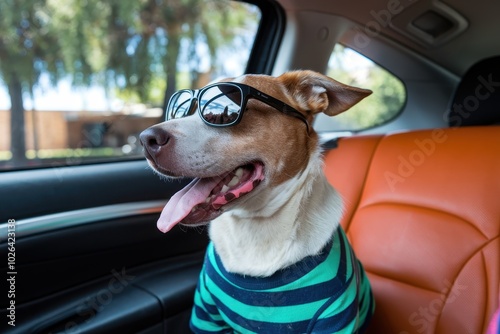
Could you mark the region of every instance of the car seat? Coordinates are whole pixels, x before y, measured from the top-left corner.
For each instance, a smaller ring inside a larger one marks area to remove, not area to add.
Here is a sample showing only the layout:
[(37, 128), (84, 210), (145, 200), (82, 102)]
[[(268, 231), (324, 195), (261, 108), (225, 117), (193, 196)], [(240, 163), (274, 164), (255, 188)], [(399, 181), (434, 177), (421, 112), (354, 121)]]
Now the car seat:
[[(471, 104), (476, 100), (468, 98), (467, 87), (483, 95), (475, 98), (479, 101), (477, 108), (466, 117), (453, 110), (449, 114), (451, 128), (412, 131), (386, 135), (357, 136), (339, 139), (337, 148), (325, 152), (325, 172), (329, 181), (342, 195), (345, 208), (342, 223), (358, 257), (363, 264), (371, 281), (376, 303), (376, 309), (369, 332), (377, 334), (438, 333), (442, 334), (485, 333), (488, 323), (499, 304), (500, 276), (500, 126), (476, 126), (498, 123), (500, 87), (492, 91), (479, 78), (500, 83), (499, 71), (490, 79), (488, 70), (479, 73), (475, 69), (485, 69), (481, 65), (472, 68), (463, 79), (473, 81), (460, 84), (450, 105), (458, 103)], [(498, 57), (486, 60), (498, 67)], [(479, 99), (489, 92), (489, 98)]]

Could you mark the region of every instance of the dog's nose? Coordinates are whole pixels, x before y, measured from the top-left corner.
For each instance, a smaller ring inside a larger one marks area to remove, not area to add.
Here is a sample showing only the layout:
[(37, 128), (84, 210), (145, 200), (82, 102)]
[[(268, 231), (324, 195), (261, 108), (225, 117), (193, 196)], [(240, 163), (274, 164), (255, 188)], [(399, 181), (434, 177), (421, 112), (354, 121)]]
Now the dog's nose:
[(160, 149), (168, 143), (170, 139), (168, 132), (158, 127), (150, 127), (142, 132), (140, 135), (140, 140), (144, 148), (153, 156), (159, 153)]

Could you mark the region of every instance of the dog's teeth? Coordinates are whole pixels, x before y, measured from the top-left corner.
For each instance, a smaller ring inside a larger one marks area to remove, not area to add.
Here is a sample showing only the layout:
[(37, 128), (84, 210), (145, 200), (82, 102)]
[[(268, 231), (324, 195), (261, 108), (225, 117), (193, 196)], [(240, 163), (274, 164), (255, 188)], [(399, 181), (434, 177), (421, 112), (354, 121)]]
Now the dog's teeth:
[(227, 185), (223, 185), (222, 190), (221, 188), (221, 192), (225, 193), (226, 192), (230, 189)]
[(239, 181), (239, 178), (236, 174), (232, 179), (227, 185), (228, 187), (232, 187), (236, 185)]
[(239, 168), (235, 171), (235, 175), (239, 178), (237, 179), (241, 178), (242, 174), (243, 176), (243, 168)]
[(207, 197), (204, 202), (207, 203), (209, 203), (211, 199), (211, 197)]

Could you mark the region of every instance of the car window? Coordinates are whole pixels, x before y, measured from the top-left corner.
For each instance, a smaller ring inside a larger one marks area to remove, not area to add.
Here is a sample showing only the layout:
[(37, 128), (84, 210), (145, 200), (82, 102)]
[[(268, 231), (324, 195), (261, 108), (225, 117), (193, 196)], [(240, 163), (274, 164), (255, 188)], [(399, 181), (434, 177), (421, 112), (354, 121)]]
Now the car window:
[(35, 1), (0, 1), (0, 110), (0, 170), (59, 165), (72, 165), (91, 162), (142, 157), (142, 150), (138, 141), (140, 131), (160, 121), (165, 98), (180, 88), (198, 88), (220, 77), (240, 75), (244, 73), (262, 14), (257, 6), (229, 0), (157, 1), (57, 0)]
[(373, 93), (349, 110), (335, 117), (331, 117), (321, 114), (317, 116), (313, 127), (319, 132), (340, 131), (358, 131), (381, 125), (393, 119), (402, 109), (406, 100), (406, 91), (402, 81), (386, 70), (369, 59), (351, 49), (340, 44), (337, 44), (329, 60), (327, 75), (343, 83), (367, 89), (371, 89)]

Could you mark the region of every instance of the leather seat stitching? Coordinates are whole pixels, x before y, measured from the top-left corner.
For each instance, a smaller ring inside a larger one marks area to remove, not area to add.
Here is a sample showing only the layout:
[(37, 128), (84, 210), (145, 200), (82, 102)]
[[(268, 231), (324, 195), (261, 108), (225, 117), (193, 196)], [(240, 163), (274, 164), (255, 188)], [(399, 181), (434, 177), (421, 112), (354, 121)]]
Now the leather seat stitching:
[(368, 177), (369, 172), (371, 168), (373, 159), (374, 159), (376, 151), (377, 151), (383, 138), (387, 137), (385, 136), (380, 136), (377, 140), (376, 144), (375, 144), (368, 162), (366, 166), (366, 170), (363, 179), (362, 186), (359, 192), (359, 196), (357, 196), (355, 203), (353, 207), (354, 208), (345, 228), (345, 232), (348, 233), (350, 225), (351, 225), (353, 218), (358, 210), (361, 202), (366, 185), (366, 181)]
[(436, 208), (429, 207), (415, 204), (407, 203), (392, 201), (382, 201), (380, 202), (373, 202), (362, 206), (358, 208), (358, 210), (378, 205), (393, 205), (408, 206), (422, 209), (437, 212), (448, 215), (469, 225), (478, 232), (487, 240), (490, 238), (474, 224), (470, 221), (462, 217), (452, 213)]
[[(484, 244), (474, 252), (471, 255), (464, 263), (458, 272), (454, 280), (456, 282), (456, 278), (460, 276), (460, 274), (466, 266), (476, 254), (480, 252), (481, 260), (483, 267), (483, 273), (486, 272), (486, 267), (487, 267), (484, 255), (483, 249), (485, 248), (495, 240), (500, 237), (497, 237), (492, 239)], [(437, 318), (436, 317), (435, 327), (433, 332), (435, 332), (438, 324), (443, 312), (444, 307), (447, 303), (443, 303), (443, 304)], [(481, 323), (483, 328), (485, 328), (485, 324), (487, 321), (486, 316), (487, 316), (485, 311), (483, 314), (483, 319)], [(485, 284), (486, 290), (488, 290), (488, 280), (488, 275), (485, 275)], [(453, 287), (447, 291), (445, 300), (448, 300), (448, 295), (453, 291)], [(485, 305), (488, 305), (488, 291), (486, 293), (486, 301)]]
[[(368, 269), (365, 264), (365, 271), (370, 274), (382, 278), (390, 280), (420, 289), (440, 294), (443, 291), (439, 290), (433, 290), (433, 289), (417, 285), (412, 282), (403, 281), (376, 272), (371, 269)], [(454, 282), (459, 275), (460, 275), (464, 268), (477, 253), (481, 251), (490, 244), (496, 240), (500, 238), (500, 236), (497, 236), (481, 245), (476, 250), (472, 251), (470, 256), (466, 259), (457, 272), (457, 273), (453, 279)]]

